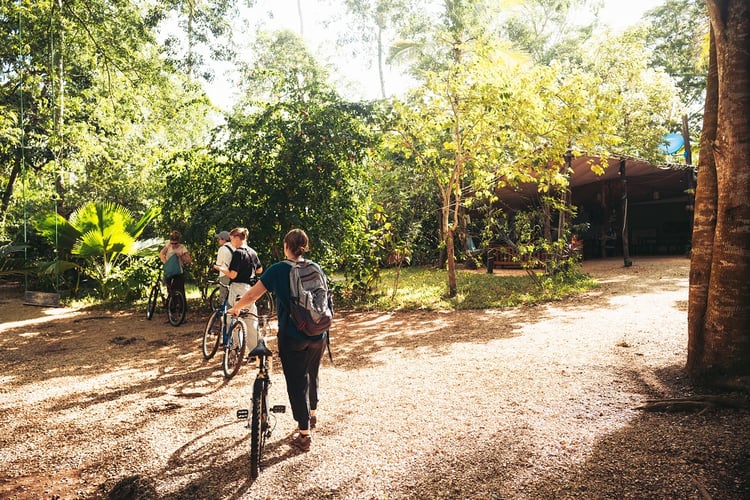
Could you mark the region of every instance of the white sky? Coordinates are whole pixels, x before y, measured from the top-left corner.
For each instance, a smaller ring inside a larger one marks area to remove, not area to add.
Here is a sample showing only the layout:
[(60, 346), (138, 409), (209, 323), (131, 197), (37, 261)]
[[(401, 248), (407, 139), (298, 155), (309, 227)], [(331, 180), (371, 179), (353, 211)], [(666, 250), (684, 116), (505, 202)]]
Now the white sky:
[(612, 28), (619, 29), (629, 26), (638, 22), (645, 12), (665, 3), (665, 0), (605, 0), (603, 9), (600, 13), (600, 18), (605, 24), (609, 24)]
[[(376, 98), (380, 96), (378, 74), (374, 62), (345, 60), (340, 56), (334, 56), (336, 29), (324, 26), (323, 21), (331, 18), (332, 0), (303, 0), (302, 8), (304, 37), (312, 52), (318, 57), (321, 64), (332, 64), (339, 68), (332, 77), (343, 96), (353, 99), (367, 99)], [(662, 4), (666, 0), (604, 0), (604, 6), (600, 12), (601, 21), (616, 30), (620, 30), (639, 21), (644, 12)], [(251, 13), (255, 19), (262, 19), (266, 29), (285, 28), (299, 33), (300, 24), (296, 0), (259, 0)], [(217, 66), (215, 81), (205, 89), (214, 103), (223, 108), (227, 109), (231, 106), (233, 98), (232, 86), (230, 82), (232, 75)], [(400, 69), (394, 68), (391, 74), (386, 66), (386, 91), (400, 80)]]

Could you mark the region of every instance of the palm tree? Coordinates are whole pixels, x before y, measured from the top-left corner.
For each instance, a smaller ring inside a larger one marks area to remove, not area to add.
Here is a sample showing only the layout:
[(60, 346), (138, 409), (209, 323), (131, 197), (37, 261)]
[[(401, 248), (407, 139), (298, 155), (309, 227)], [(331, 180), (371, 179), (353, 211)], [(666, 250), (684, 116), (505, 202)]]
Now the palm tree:
[[(33, 223), (38, 233), (55, 244), (59, 257), (46, 268), (51, 272), (59, 273), (61, 269), (74, 267), (80, 269), (87, 275), (99, 283), (102, 298), (106, 299), (109, 281), (117, 278), (116, 274), (120, 264), (127, 256), (135, 255), (159, 242), (152, 240), (138, 241), (145, 227), (160, 213), (156, 206), (148, 210), (139, 220), (135, 220), (131, 212), (126, 208), (111, 202), (89, 202), (71, 214), (68, 220), (56, 213), (47, 214)], [(61, 260), (60, 254), (79, 258), (84, 261), (84, 265)]]

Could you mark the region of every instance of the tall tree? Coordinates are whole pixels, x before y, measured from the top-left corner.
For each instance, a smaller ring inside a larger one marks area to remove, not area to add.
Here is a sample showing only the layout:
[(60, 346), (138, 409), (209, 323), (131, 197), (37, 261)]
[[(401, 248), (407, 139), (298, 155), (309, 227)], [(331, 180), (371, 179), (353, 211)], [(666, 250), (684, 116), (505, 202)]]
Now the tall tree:
[(644, 18), (648, 22), (643, 29), (643, 33), (653, 66), (662, 69), (674, 79), (680, 92), (681, 101), (691, 118), (692, 123), (699, 122), (704, 100), (707, 57), (709, 23), (705, 0), (667, 0), (661, 5), (645, 13)]
[(370, 54), (374, 49), (382, 98), (386, 99), (385, 65), (389, 46), (407, 24), (412, 14), (418, 7), (414, 1), (400, 0), (345, 0), (344, 5), (357, 22), (359, 29), (347, 31), (347, 42), (356, 40), (365, 46), (364, 54)]
[(362, 214), (369, 188), (366, 166), (371, 138), (367, 122), (370, 111), (366, 106), (342, 101), (325, 80), (327, 75), (294, 32), (261, 33), (253, 49), (254, 59), (245, 72), (246, 94), (231, 113), (218, 141), (206, 155), (201, 152), (177, 156), (171, 166), (165, 211), (168, 220), (197, 242), (220, 227), (245, 226), (250, 229), (253, 245), (265, 258), (280, 257), (281, 239), (285, 231), (293, 227), (303, 227), (313, 239), (313, 251), (316, 259), (335, 264), (343, 262), (352, 240), (363, 225)]
[(502, 70), (507, 68), (499, 45), (488, 41), (486, 29), (489, 10), (485, 3), (460, 0), (446, 0), (443, 4), (443, 22), (431, 41), (425, 36), (405, 47), (416, 52), (415, 72), (425, 80), (425, 84), (411, 93), (406, 103), (396, 103), (397, 120), (393, 127), (395, 133), (390, 136), (391, 146), (435, 183), (439, 193), (440, 239), (445, 252), (448, 272), (448, 294), (453, 297), (457, 291), (455, 262), (455, 237), (462, 225), (464, 190), (471, 179), (477, 176), (477, 171), (508, 162), (502, 160), (508, 154), (502, 147), (508, 145), (506, 124), (510, 105), (509, 93), (510, 77)]
[(727, 375), (750, 375), (750, 205), (750, 67), (750, 4), (745, 0), (706, 0), (711, 24), (711, 44), (703, 128), (701, 142), (692, 245), (688, 318), (688, 351), (687, 368), (694, 375), (712, 378)]
[[(56, 207), (61, 214), (69, 214), (87, 200), (110, 200), (139, 212), (154, 203), (161, 191), (160, 167), (174, 151), (203, 140), (203, 119), (209, 112), (208, 104), (199, 89), (162, 62), (151, 22), (135, 2), (77, 1), (24, 1), (0, 3), (0, 63), (4, 72), (0, 81), (0, 123), (11, 127), (0, 126), (0, 180), (3, 184), (3, 216), (6, 222), (0, 231), (9, 237), (24, 217), (23, 210), (30, 214), (49, 210), (53, 193)], [(23, 189), (16, 189), (20, 179)]]
[[(233, 36), (234, 19), (238, 17), (240, 1), (247, 7), (253, 7), (255, 0), (165, 0), (151, 5), (146, 16), (151, 22), (161, 23), (162, 32), (169, 33), (164, 42), (167, 54), (178, 68), (184, 71), (190, 80), (197, 77), (209, 82), (214, 79), (212, 61), (230, 61), (234, 59), (235, 51)], [(174, 30), (172, 26), (164, 21), (176, 19), (179, 30)]]
[[(676, 128), (682, 109), (674, 81), (663, 69), (650, 67), (644, 42), (638, 32), (627, 31), (620, 35), (601, 34), (593, 37), (582, 50), (582, 64), (587, 72), (601, 81), (602, 91), (610, 95), (614, 105), (610, 110), (618, 122), (616, 147), (610, 149), (622, 154), (627, 154), (657, 161), (658, 147), (666, 133)], [(610, 140), (603, 138), (602, 145), (613, 144)]]
[(501, 31), (513, 42), (515, 46), (528, 53), (536, 64), (548, 64), (554, 60), (561, 61), (578, 58), (578, 47), (591, 36), (593, 29), (596, 25), (596, 18), (585, 24), (580, 24), (581, 12), (587, 10), (596, 15), (601, 4), (600, 0), (528, 0), (511, 7), (507, 16), (501, 26)]

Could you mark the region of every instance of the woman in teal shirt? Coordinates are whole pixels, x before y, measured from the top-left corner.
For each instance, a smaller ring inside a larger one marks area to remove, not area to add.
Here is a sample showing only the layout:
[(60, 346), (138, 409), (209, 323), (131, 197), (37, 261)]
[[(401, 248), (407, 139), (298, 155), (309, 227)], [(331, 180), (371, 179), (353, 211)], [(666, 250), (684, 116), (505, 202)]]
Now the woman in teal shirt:
[[(286, 262), (277, 262), (268, 268), (262, 275), (257, 283), (241, 297), (228, 312), (233, 315), (257, 300), (268, 290), (275, 294), (279, 326), (278, 340), (279, 354), (286, 382), (293, 418), (298, 422), (298, 429), (292, 438), (292, 446), (303, 451), (309, 451), (311, 442), (310, 430), (316, 426), (317, 418), (319, 368), (325, 348), (325, 333), (315, 337), (309, 336), (297, 329), (290, 318), (290, 296), (289, 275), (292, 267)], [(309, 240), (305, 232), (300, 229), (292, 229), (285, 235), (283, 243), (284, 253), (287, 259), (293, 261), (304, 261), (304, 254), (308, 249)]]

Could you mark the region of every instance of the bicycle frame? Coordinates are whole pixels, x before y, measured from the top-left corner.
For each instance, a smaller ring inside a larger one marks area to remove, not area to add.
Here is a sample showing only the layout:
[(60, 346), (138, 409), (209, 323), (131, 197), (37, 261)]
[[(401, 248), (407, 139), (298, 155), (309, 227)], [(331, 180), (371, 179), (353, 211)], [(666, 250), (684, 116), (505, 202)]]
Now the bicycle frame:
[[(246, 347), (248, 331), (248, 325), (240, 318), (235, 318), (227, 314), (228, 304), (228, 294), (221, 306), (211, 314), (204, 330), (202, 349), (204, 359), (208, 360), (215, 354), (221, 342), (223, 349), (223, 356), (222, 367), (226, 378), (232, 378), (240, 369)], [(219, 283), (223, 287), (229, 289), (227, 285)]]
[(271, 424), (271, 413), (284, 413), (286, 409), (285, 405), (269, 406), (269, 396), (272, 352), (267, 345), (267, 340), (273, 339), (267, 335), (269, 330), (269, 317), (265, 315), (258, 315), (248, 312), (242, 312), (243, 316), (249, 315), (257, 318), (259, 325), (259, 337), (257, 345), (248, 355), (248, 359), (257, 358), (258, 371), (253, 386), (251, 405), (251, 410), (241, 409), (237, 411), (237, 419), (250, 419), (249, 425), (251, 436), (251, 465), (250, 475), (253, 480), (259, 475), (263, 449), (267, 438), (271, 436), (275, 423)]
[(146, 315), (148, 320), (152, 319), (158, 302), (162, 308), (167, 310), (169, 321), (172, 326), (179, 326), (185, 319), (186, 299), (180, 291), (172, 290), (163, 278), (163, 274), (161, 271), (151, 287), (147, 303), (147, 308)]

